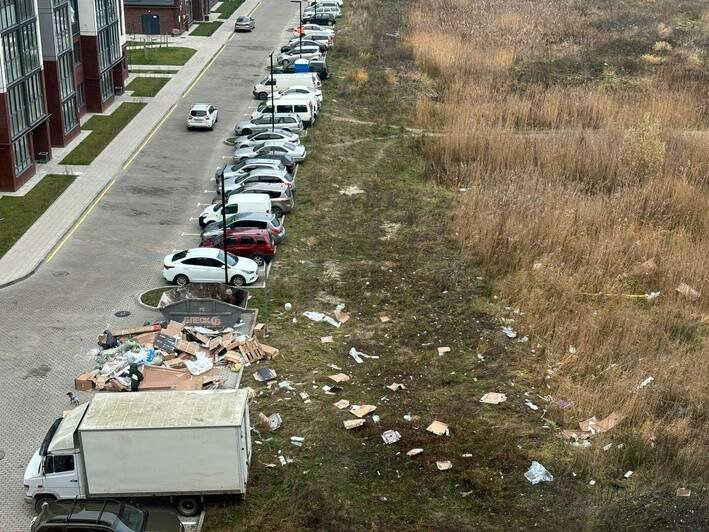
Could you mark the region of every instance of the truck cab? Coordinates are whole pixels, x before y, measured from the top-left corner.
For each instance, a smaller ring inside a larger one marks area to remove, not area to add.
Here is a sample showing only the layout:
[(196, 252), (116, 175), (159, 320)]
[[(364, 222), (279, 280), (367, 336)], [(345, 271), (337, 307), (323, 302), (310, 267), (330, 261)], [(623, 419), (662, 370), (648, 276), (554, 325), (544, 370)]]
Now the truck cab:
[(26, 468), (24, 476), (25, 500), (35, 505), (35, 510), (39, 511), (45, 502), (62, 499), (71, 499), (84, 496), (82, 463), (78, 443), (75, 439), (76, 430), (88, 406), (87, 402), (70, 412), (63, 418), (57, 419), (49, 429), (39, 449), (35, 452)]

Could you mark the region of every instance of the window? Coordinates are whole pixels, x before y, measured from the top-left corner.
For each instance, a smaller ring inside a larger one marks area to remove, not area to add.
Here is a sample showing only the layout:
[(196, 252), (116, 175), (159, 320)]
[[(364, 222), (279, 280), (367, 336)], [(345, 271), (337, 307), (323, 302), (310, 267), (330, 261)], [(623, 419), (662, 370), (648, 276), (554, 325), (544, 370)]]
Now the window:
[(244, 236), (242, 237), (241, 238), (241, 244), (244, 245), (253, 245), (255, 242), (253, 238), (252, 237)]
[(74, 470), (74, 455), (48, 455), (45, 460), (45, 474), (60, 473)]
[(100, 69), (106, 69), (117, 61), (121, 57), (119, 31), (118, 24), (114, 23), (99, 32), (98, 36), (99, 46), (99, 61)]
[(45, 113), (44, 106), (42, 76), (42, 72), (38, 72), (24, 80), (25, 94), (28, 104), (28, 109), (29, 123), (33, 124), (43, 117)]
[(210, 258), (205, 258), (204, 260), (203, 258), (204, 264), (204, 265), (208, 267), (219, 268), (223, 268), (224, 264), (220, 261), (216, 259)]
[(72, 96), (62, 103), (62, 108), (63, 130), (65, 134), (69, 132), (75, 128), (77, 124), (77, 113), (76, 100), (74, 96)]
[(20, 57), (20, 49), (18, 36), (18, 32), (10, 32), (2, 36), (2, 44), (4, 60), (5, 72), (8, 84), (20, 78), (22, 74), (22, 69)]
[(27, 126), (27, 113), (26, 104), (22, 89), (22, 84), (20, 83), (9, 89), (8, 94), (10, 108), (11, 126), (12, 135), (14, 136), (22, 132)]
[(192, 266), (205, 266), (205, 262), (204, 264), (205, 259), (201, 258), (191, 258), (183, 261), (182, 264)]
[(72, 36), (70, 26), (70, 20), (69, 7), (67, 4), (55, 10), (53, 19), (57, 54), (64, 52), (72, 47)]
[(15, 174), (18, 175), (31, 165), (32, 161), (30, 156), (29, 141), (27, 134), (12, 142), (12, 147), (13, 153)]
[(100, 79), (100, 85), (101, 95), (102, 101), (106, 101), (113, 93), (112, 80), (112, 73), (110, 69), (102, 73)]
[(69, 11), (70, 17), (71, 19), (72, 35), (75, 36), (79, 34), (80, 28), (78, 18), (78, 0), (71, 0), (71, 5)]
[(17, 21), (17, 15), (15, 3), (13, 0), (0, 0), (0, 31), (14, 25)]
[(308, 111), (308, 110), (307, 106), (303, 105), (297, 105), (294, 107), (295, 111), (295, 112), (302, 113), (307, 113)]
[(29, 23), (20, 28), (19, 32), (21, 36), (21, 45), (23, 69), (25, 75), (40, 66), (40, 61), (39, 46), (37, 38), (37, 29), (35, 23)]
[(60, 93), (62, 101), (75, 92), (74, 77), (74, 72), (72, 55), (71, 53), (67, 53), (60, 57), (58, 61), (59, 65), (60, 85)]
[(80, 108), (86, 105), (85, 97), (85, 91), (84, 84), (82, 83), (78, 85), (76, 93), (77, 102), (77, 106)]
[(95, 0), (97, 22), (100, 29), (117, 20), (117, 13), (115, 0)]

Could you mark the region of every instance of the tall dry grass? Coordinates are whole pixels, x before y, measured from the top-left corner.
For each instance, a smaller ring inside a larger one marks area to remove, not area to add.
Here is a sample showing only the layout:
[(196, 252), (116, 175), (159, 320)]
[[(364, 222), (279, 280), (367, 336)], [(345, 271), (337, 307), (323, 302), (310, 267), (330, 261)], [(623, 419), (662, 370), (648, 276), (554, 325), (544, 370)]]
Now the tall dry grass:
[[(467, 187), (455, 217), (463, 252), (478, 260), (495, 278), (498, 291), (525, 311), (518, 324), (544, 344), (545, 359), (536, 370), (540, 385), (553, 396), (575, 402), (575, 421), (619, 411), (628, 416), (616, 430), (643, 447), (644, 464), (679, 477), (706, 478), (709, 443), (709, 142), (709, 67), (706, 49), (706, 10), (691, 31), (672, 28), (682, 6), (618, 2), (611, 6), (571, 0), (532, 2), (520, 0), (420, 0), (408, 10), (407, 38), (419, 68), (438, 81), (438, 98), (421, 97), (415, 115), (421, 127), (438, 128), (442, 134), (422, 139), (428, 170), (440, 183)], [(702, 294), (695, 301), (674, 290), (684, 282)], [(588, 451), (597, 465), (610, 460), (608, 452)], [(637, 267), (652, 258), (657, 269), (643, 274)], [(650, 375), (655, 382), (639, 390), (637, 385)], [(649, 302), (642, 295), (660, 291), (659, 298)]]

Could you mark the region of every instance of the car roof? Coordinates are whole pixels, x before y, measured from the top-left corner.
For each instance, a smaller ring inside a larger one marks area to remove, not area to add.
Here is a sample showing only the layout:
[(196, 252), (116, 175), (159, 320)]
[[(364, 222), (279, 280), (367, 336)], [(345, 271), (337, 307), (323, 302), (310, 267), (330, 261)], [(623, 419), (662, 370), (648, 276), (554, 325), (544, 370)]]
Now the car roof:
[(207, 110), (211, 105), (212, 104), (196, 103), (198, 104), (194, 104), (191, 106), (191, 110)]
[(269, 236), (269, 232), (267, 229), (253, 228), (232, 228), (227, 230), (227, 236), (234, 234), (253, 236), (262, 236), (268, 238)]
[(242, 213), (237, 213), (233, 215), (227, 219), (227, 223), (234, 220), (249, 220), (268, 221), (272, 221), (275, 216), (271, 213), (251, 212), (246, 212)]
[(98, 499), (90, 500), (67, 500), (50, 502), (43, 510), (44, 519), (43, 522), (48, 523), (97, 523), (111, 525), (116, 521), (121, 510), (123, 504), (119, 501), (111, 499)]
[(185, 258), (201, 257), (206, 258), (216, 258), (222, 250), (215, 248), (192, 248), (187, 250), (187, 254)]
[(268, 183), (266, 182), (252, 182), (246, 184), (243, 188), (243, 192), (260, 191), (264, 191), (281, 192), (287, 189), (289, 187), (283, 182)]
[(262, 168), (256, 168), (249, 173), (249, 177), (252, 177), (261, 175), (265, 175), (269, 176), (274, 175), (281, 177), (283, 173), (283, 171), (279, 169), (275, 169), (270, 167), (264, 167)]

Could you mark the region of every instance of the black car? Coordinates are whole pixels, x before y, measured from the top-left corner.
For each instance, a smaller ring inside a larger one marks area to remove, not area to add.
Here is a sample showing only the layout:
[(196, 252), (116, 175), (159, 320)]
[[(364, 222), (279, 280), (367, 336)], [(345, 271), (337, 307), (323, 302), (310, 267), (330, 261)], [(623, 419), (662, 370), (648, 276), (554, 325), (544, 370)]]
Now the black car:
[(37, 517), (32, 521), (30, 531), (36, 532), (184, 532), (184, 527), (175, 513), (165, 510), (147, 510), (117, 500), (107, 499), (90, 499), (88, 500), (68, 500), (54, 501), (45, 505)]
[(332, 26), (336, 24), (336, 18), (334, 14), (330, 13), (319, 13), (309, 16), (303, 17), (301, 22), (304, 24), (308, 24), (308, 23), (321, 25), (322, 26)]

